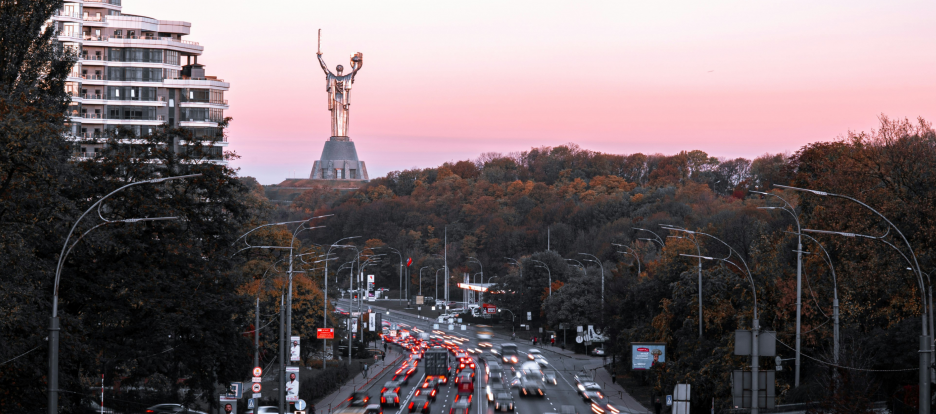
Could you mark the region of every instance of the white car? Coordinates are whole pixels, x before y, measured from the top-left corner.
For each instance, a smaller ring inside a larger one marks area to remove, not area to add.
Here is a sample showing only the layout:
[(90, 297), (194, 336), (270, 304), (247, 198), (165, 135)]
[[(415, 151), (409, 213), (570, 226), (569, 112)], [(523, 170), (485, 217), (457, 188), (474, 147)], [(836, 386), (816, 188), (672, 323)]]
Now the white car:
[(542, 353), (540, 349), (536, 348), (532, 348), (527, 352), (528, 359), (533, 360), (536, 358), (534, 357), (538, 355), (542, 356)]

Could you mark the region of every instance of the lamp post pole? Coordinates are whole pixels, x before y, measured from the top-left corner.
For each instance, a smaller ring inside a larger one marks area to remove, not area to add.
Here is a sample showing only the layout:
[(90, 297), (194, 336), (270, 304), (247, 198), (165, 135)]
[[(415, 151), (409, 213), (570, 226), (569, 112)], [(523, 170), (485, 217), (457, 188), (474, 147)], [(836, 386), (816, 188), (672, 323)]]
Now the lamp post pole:
[(504, 308), (498, 308), (498, 311), (506, 311), (511, 313), (512, 317), (512, 333), (516, 334), (515, 333), (515, 315), (511, 310)]
[[(698, 313), (699, 331), (700, 340), (703, 336), (703, 300), (702, 277), (702, 260), (700, 257), (697, 264), (698, 286), (698, 303), (699, 309)], [(667, 236), (673, 238), (690, 240), (697, 248), (697, 255), (701, 256), (701, 248), (695, 234), (687, 234), (692, 237), (674, 236)], [(675, 231), (686, 230), (679, 227), (664, 225), (663, 228)]]
[(551, 277), (551, 272), (548, 266), (543, 262), (538, 260), (530, 259), (530, 261), (539, 264), (541, 268), (542, 267), (546, 269), (548, 274), (549, 282), (548, 293), (549, 291), (548, 296), (551, 296), (551, 284), (552, 286)]
[(422, 274), (422, 270), (430, 266), (424, 266), (420, 268), (419, 275), (419, 296), (422, 296), (421, 288), (422, 288), (421, 280)]
[(833, 297), (834, 341), (834, 349), (833, 362), (838, 365), (840, 345), (839, 328), (839, 304), (837, 290), (837, 279), (830, 255), (821, 243), (810, 235), (799, 233), (804, 237), (814, 242), (822, 251), (824, 255), (823, 257), (830, 269), (833, 283)]
[(842, 198), (858, 204), (874, 213), (899, 235), (909, 252), (912, 262), (908, 259), (915, 274), (921, 290), (921, 298), (924, 308), (922, 315), (922, 334), (920, 338), (919, 363), (920, 367), (919, 378), (919, 414), (930, 414), (931, 397), (930, 392), (931, 383), (930, 376), (930, 366), (932, 347), (932, 339), (931, 334), (928, 330), (928, 319), (932, 321), (932, 303), (927, 303), (926, 294), (927, 290), (923, 275), (913, 248), (900, 230), (888, 219), (882, 214), (865, 203), (849, 196), (821, 191), (774, 184), (775, 187), (810, 193), (818, 196)]
[[(757, 307), (756, 287), (751, 273), (748, 266), (739, 253), (736, 252), (730, 245), (714, 236), (705, 233), (669, 227), (669, 229), (683, 232), (694, 235), (703, 235), (711, 238), (725, 245), (729, 250), (729, 256), (724, 258), (717, 258), (698, 255), (692, 255), (680, 254), (680, 256), (693, 257), (708, 260), (718, 260), (730, 264), (734, 266), (747, 275), (751, 284), (753, 300), (752, 339), (751, 384), (754, 396), (759, 394), (759, 338), (759, 321)], [(752, 403), (751, 414), (759, 414), (759, 398), (755, 398)], [(728, 259), (733, 255), (737, 255), (739, 261), (744, 265), (744, 269)]]
[[(151, 221), (173, 220), (177, 217), (138, 218), (118, 220), (110, 220), (104, 219), (100, 211), (100, 207), (103, 201), (114, 194), (132, 186), (159, 183), (167, 181), (201, 176), (201, 174), (194, 174), (141, 181), (124, 185), (109, 193), (95, 202), (75, 221), (66, 238), (57, 263), (53, 288), (52, 313), (50, 320), (49, 335), (49, 362), (48, 399), (48, 414), (58, 414), (58, 379), (59, 375), (58, 371), (60, 331), (60, 324), (58, 313), (59, 288), (61, 273), (65, 260), (72, 249), (86, 234), (99, 227), (111, 223), (133, 223)], [(83, 233), (69, 246), (71, 238), (77, 226), (86, 215), (94, 209), (98, 209), (99, 217), (104, 221)]]
[(779, 195), (758, 191), (750, 191), (753, 193), (775, 197), (784, 203), (785, 207), (759, 207), (759, 209), (775, 210), (774, 209), (785, 211), (790, 214), (796, 223), (797, 227), (796, 236), (797, 234), (797, 258), (796, 315), (795, 348), (795, 364), (794, 387), (798, 387), (800, 382), (801, 362), (801, 341), (802, 279), (802, 231), (799, 219), (792, 205), (785, 199)]
[(399, 264), (399, 295), (400, 295), (398, 303), (402, 304), (403, 294), (402, 278), (403, 274), (403, 267), (402, 256), (400, 252), (396, 249), (388, 246), (382, 246), (385, 248), (392, 251), (398, 255), (400, 263)]
[[(323, 312), (323, 328), (327, 328), (328, 302), (328, 262), (333, 248), (338, 247), (340, 242), (361, 237), (359, 236), (351, 236), (340, 239), (331, 244), (326, 252), (325, 258), (324, 279), (324, 289)], [(327, 339), (323, 339), (323, 368), (322, 366), (323, 373), (327, 368), (327, 361), (325, 358), (327, 354)], [(341, 270), (336, 271), (336, 284), (337, 282), (337, 272)], [(349, 247), (347, 246), (339, 246), (342, 247)]]
[[(478, 259), (474, 257), (470, 257), (469, 260), (470, 261), (474, 260), (473, 261), (479, 265), (481, 271), (480, 273), (482, 277), (482, 282), (483, 280), (483, 265)], [(480, 297), (480, 293), (478, 293), (472, 292), (472, 297)], [(480, 299), (477, 301), (480, 302)], [(477, 276), (477, 275), (478, 274), (474, 275)]]
[(593, 262), (597, 264), (601, 270), (602, 283), (601, 286), (601, 315), (602, 325), (603, 327), (604, 310), (605, 298), (604, 294), (605, 288), (605, 279), (603, 271), (603, 264), (599, 261), (597, 257), (591, 254), (585, 253), (579, 253), (579, 255), (584, 255), (593, 258), (584, 260)]

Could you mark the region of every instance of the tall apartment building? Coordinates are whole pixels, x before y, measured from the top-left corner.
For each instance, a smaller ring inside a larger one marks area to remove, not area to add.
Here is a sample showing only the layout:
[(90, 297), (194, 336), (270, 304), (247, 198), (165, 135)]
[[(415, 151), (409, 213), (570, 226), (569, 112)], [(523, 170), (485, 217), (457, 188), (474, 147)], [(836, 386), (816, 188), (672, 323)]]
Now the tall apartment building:
[(218, 126), (229, 104), (223, 95), (231, 85), (213, 76), (206, 76), (204, 65), (197, 62), (205, 47), (182, 37), (190, 34), (191, 22), (161, 20), (123, 13), (121, 0), (67, 0), (49, 23), (56, 28), (57, 38), (64, 46), (78, 52), (79, 59), (67, 80), (66, 89), (73, 99), (68, 111), (70, 124), (69, 137), (76, 142), (76, 157), (89, 158), (102, 149), (107, 136), (118, 129), (128, 129), (138, 134), (145, 134), (162, 124), (190, 129), (197, 138), (208, 147), (209, 157), (213, 162), (224, 163), (222, 152), (227, 144)]

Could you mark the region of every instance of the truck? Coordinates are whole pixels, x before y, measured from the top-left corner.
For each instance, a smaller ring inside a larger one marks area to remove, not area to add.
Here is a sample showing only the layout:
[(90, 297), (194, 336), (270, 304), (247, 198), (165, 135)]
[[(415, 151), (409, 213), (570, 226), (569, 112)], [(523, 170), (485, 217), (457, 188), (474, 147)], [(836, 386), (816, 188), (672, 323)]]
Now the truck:
[(428, 376), (445, 376), (449, 375), (449, 355), (448, 351), (438, 346), (435, 346), (425, 351), (425, 354), (423, 358), (423, 364), (425, 368), (425, 374)]

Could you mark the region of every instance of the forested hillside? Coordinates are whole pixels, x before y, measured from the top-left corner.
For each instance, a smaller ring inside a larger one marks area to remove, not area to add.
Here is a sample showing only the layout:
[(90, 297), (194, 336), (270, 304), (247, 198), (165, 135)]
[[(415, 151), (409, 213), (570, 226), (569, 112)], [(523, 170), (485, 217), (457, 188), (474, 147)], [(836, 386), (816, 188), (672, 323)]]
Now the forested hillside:
[[(453, 285), (467, 273), (477, 281), (483, 265), (483, 278), (499, 285), (487, 300), (517, 312), (535, 311), (535, 324), (553, 330), (561, 323), (606, 325), (614, 354), (626, 358), (630, 341), (664, 341), (669, 344), (668, 363), (655, 381), (658, 388), (689, 380), (696, 394), (728, 404), (731, 370), (742, 366), (742, 358), (732, 356), (734, 329), (750, 329), (755, 285), (761, 327), (778, 332), (778, 348), (785, 359), (792, 356), (796, 293), (796, 214), (803, 228), (885, 236), (882, 240), (809, 233), (816, 241), (804, 237), (803, 294), (803, 381), (809, 385), (791, 393), (792, 364), (778, 374), (779, 388), (785, 401), (825, 399), (830, 404), (841, 403), (844, 394), (856, 410), (870, 399), (903, 399), (903, 386), (915, 384), (921, 305), (920, 286), (908, 263), (889, 243), (909, 256), (909, 250), (887, 223), (859, 204), (847, 200), (775, 188), (775, 183), (850, 195), (877, 209), (904, 233), (925, 272), (932, 270), (932, 244), (936, 238), (934, 133), (928, 122), (882, 119), (879, 129), (865, 133), (850, 133), (829, 142), (813, 143), (791, 154), (769, 154), (753, 159), (722, 159), (698, 150), (671, 155), (613, 155), (589, 151), (574, 145), (536, 148), (516, 154), (490, 154), (433, 168), (399, 171), (371, 181), (357, 192), (341, 193), (323, 188), (310, 190), (271, 213), (280, 221), (334, 213), (325, 226), (304, 235), (323, 248), (344, 237), (359, 236), (356, 245), (389, 246), (414, 259), (410, 272), (411, 291), (417, 288), (421, 268), (423, 292), (433, 292), (446, 238)], [(842, 371), (852, 378), (830, 392), (827, 374), (832, 360), (832, 303), (836, 287), (841, 313), (841, 366), (899, 370), (891, 372)], [(397, 287), (398, 256), (387, 249), (375, 272), (378, 286)], [(679, 254), (697, 254), (731, 261), (702, 261), (703, 335), (699, 338), (697, 260)], [(817, 241), (823, 244), (837, 273), (835, 284)], [(662, 228), (663, 224), (705, 233), (694, 235)], [(796, 212), (762, 208), (784, 206), (784, 198)], [(761, 364), (772, 369), (773, 359), (765, 358)], [(601, 305), (602, 277), (604, 281), (604, 314)], [(871, 361), (862, 355), (888, 355)], [(520, 261), (522, 272), (508, 258)], [(335, 280), (347, 280), (347, 270)]]

